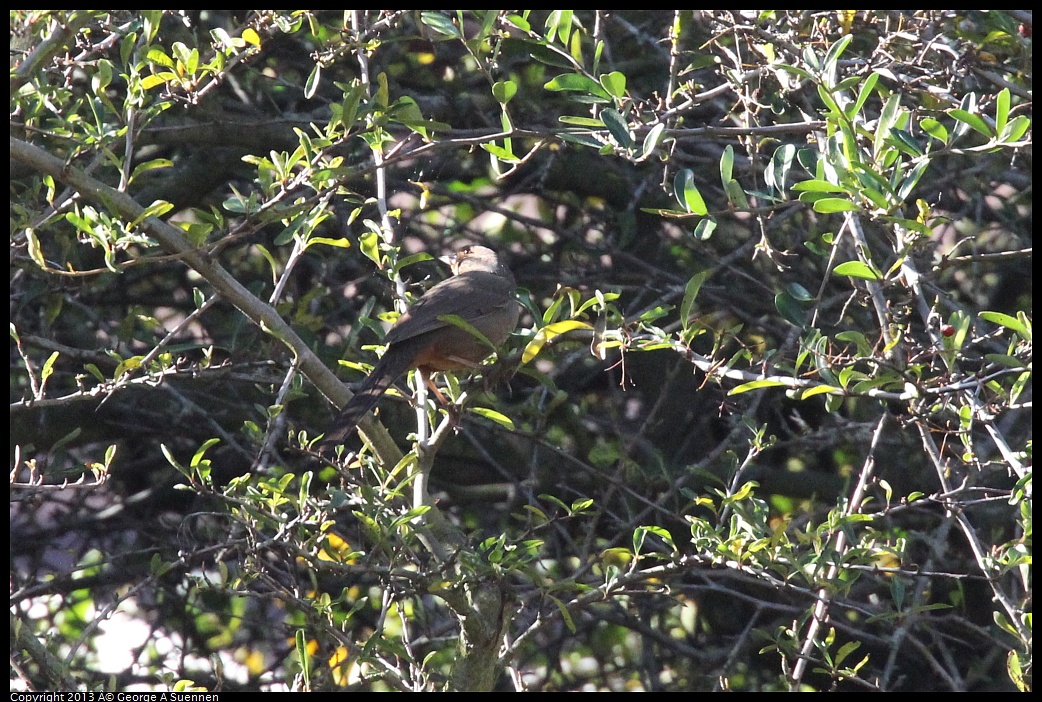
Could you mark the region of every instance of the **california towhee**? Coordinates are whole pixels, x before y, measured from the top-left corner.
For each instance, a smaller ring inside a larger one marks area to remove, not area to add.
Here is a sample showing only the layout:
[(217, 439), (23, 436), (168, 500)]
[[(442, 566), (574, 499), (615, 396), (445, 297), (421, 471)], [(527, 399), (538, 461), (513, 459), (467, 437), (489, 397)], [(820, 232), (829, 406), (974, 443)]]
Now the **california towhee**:
[(342, 444), (364, 414), (375, 406), (382, 395), (400, 375), (411, 369), (418, 369), (427, 382), (431, 372), (460, 370), (474, 368), (493, 351), (487, 344), (466, 330), (443, 319), (448, 315), (456, 315), (479, 331), (495, 346), (502, 344), (516, 326), (520, 311), (516, 298), (516, 285), (513, 275), (492, 250), (483, 246), (473, 245), (460, 248), (450, 265), (454, 275), (431, 288), (404, 313), (386, 333), (384, 340), (388, 345), (386, 352), (331, 425), (319, 448), (320, 453), (331, 453), (336, 445)]

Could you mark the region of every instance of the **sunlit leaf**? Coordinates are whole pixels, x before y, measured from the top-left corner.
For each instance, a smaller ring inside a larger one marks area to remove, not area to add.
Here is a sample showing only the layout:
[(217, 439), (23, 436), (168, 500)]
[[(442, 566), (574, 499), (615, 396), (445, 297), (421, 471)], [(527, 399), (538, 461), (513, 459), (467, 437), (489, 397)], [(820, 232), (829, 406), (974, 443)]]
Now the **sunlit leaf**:
[(578, 329), (592, 329), (592, 325), (576, 320), (566, 320), (553, 323), (540, 328), (524, 350), (521, 361), (522, 365), (529, 363), (538, 355), (545, 344), (554, 337)]
[(870, 280), (882, 280), (883, 277), (881, 273), (865, 263), (858, 261), (850, 261), (837, 265), (833, 271), (833, 275), (839, 275)]

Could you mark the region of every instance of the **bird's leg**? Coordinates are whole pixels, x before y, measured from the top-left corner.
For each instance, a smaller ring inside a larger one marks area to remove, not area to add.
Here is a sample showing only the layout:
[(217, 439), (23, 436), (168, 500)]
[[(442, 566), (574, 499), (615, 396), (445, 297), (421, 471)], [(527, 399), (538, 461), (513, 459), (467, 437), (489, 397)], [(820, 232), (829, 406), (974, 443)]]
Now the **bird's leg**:
[(426, 386), (432, 391), (440, 403), (445, 406), (450, 406), (451, 404), (449, 400), (443, 394), (433, 381), (432, 375), (426, 371), (420, 370), (421, 377)]
[(430, 388), (438, 399), (442, 407), (448, 415), (452, 426), (456, 426), (459, 421), (460, 415), (456, 405), (447, 398), (440, 390), (433, 381), (432, 376), (425, 371), (420, 371), (422, 377), (428, 388)]

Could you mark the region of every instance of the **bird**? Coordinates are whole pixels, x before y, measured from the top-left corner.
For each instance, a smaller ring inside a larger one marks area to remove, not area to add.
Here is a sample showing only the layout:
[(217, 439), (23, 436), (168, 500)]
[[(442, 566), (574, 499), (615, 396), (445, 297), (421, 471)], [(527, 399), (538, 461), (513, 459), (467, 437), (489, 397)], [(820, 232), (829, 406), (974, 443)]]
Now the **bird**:
[(474, 368), (494, 351), (484, 340), (446, 318), (452, 315), (467, 323), (497, 347), (504, 342), (517, 325), (520, 313), (514, 276), (493, 250), (480, 244), (461, 247), (449, 261), (453, 276), (432, 287), (400, 316), (384, 336), (387, 350), (332, 423), (318, 447), (319, 454), (327, 455), (344, 442), (366, 412), (370, 411), (396, 379), (409, 370), (418, 369), (429, 385), (431, 372), (454, 371)]

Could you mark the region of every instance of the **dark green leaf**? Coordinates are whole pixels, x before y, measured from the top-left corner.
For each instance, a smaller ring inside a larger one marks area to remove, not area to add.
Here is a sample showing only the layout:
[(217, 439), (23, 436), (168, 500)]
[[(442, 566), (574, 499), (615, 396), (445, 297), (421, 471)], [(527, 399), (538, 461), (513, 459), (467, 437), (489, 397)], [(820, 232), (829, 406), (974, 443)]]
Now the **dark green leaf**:
[(815, 297), (803, 286), (795, 282), (793, 282), (786, 285), (785, 292), (792, 296), (794, 299), (800, 302), (811, 302)]
[(775, 305), (782, 317), (796, 326), (801, 328), (805, 326), (806, 318), (806, 312), (800, 302), (787, 292), (782, 292), (775, 295)]
[(613, 109), (607, 108), (602, 111), (601, 115), (602, 121), (618, 144), (624, 148), (628, 148), (632, 147), (634, 142), (629, 130), (628, 126), (620, 113)]
[(461, 38), (460, 32), (451, 19), (437, 12), (422, 12), (420, 16), (422, 23), (447, 38)]

